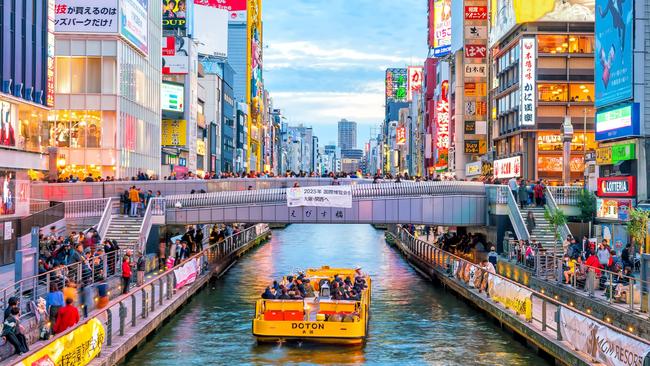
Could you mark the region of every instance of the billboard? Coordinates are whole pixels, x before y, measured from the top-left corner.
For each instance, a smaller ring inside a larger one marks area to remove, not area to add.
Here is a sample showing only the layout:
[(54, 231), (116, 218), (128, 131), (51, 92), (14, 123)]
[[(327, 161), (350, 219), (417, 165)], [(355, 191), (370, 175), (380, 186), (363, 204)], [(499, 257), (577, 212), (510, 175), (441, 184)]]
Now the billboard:
[(504, 178), (521, 177), (521, 156), (514, 156), (516, 157), (504, 158), (506, 159), (495, 160), (493, 164), (494, 177), (502, 179)]
[(596, 114), (596, 140), (598, 141), (629, 136), (635, 136), (640, 134), (639, 111), (639, 103), (632, 103), (624, 106), (605, 110), (599, 110)]
[(148, 52), (148, 0), (120, 0), (120, 34), (130, 43), (145, 54), (149, 53)]
[(614, 5), (613, 0), (596, 0), (598, 10), (595, 21), (595, 37), (596, 41), (595, 52), (595, 106), (598, 108), (619, 102), (632, 99), (633, 95), (633, 26), (634, 22), (633, 15), (633, 1), (618, 1), (618, 6)]
[[(450, 145), (449, 128), (450, 117), (449, 108), (449, 104), (446, 93), (442, 93), (441, 99), (437, 101), (436, 110), (436, 124), (437, 128), (436, 133), (436, 148), (439, 150), (444, 150), (448, 149)], [(442, 82), (442, 90), (446, 90), (448, 86), (448, 81), (446, 80)]]
[(451, 0), (434, 0), (434, 56), (439, 57), (449, 54), (451, 50)]
[(187, 74), (189, 71), (189, 56), (188, 49), (190, 40), (186, 37), (181, 37), (167, 36), (162, 39), (163, 43), (162, 54), (162, 73), (166, 75), (177, 74)]
[(613, 176), (611, 177), (597, 178), (597, 184), (598, 188), (597, 193), (597, 197), (635, 197), (636, 193), (635, 176)]
[(161, 89), (161, 108), (163, 111), (180, 112), (182, 113), (184, 110), (184, 87), (182, 84), (178, 84), (163, 82)]
[(560, 1), (554, 0), (491, 0), (490, 19), (489, 45), (492, 46), (517, 25), (530, 22), (594, 22), (595, 16), (594, 6), (595, 4), (594, 0), (564, 0)]
[(536, 39), (532, 37), (523, 37), (520, 41), (521, 56), (519, 72), (520, 88), (520, 106), (519, 121), (522, 126), (535, 126), (536, 83)]
[(406, 127), (401, 126), (396, 128), (396, 144), (399, 145), (404, 145), (406, 142)]
[[(194, 0), (194, 4), (199, 5), (212, 7), (226, 10), (228, 14), (229, 21), (234, 22), (245, 22), (247, 19), (247, 0)], [(195, 16), (197, 15), (195, 11)]]
[(209, 5), (206, 6), (197, 2), (201, 0), (196, 0), (195, 4), (196, 6), (194, 14), (194, 31), (193, 38), (198, 39), (198, 52), (202, 54), (223, 58), (227, 58), (228, 42), (228, 24), (229, 14), (227, 10)]
[(423, 75), (423, 67), (419, 66), (412, 66), (407, 68), (408, 80), (407, 101), (412, 101), (413, 93), (421, 93), (422, 89)]
[(16, 191), (15, 187), (16, 179), (16, 173), (13, 171), (0, 171), (0, 195), (1, 199), (0, 204), (0, 215), (8, 215), (15, 214), (16, 209), (15, 196)]
[(163, 11), (162, 20), (163, 29), (180, 29), (184, 30), (187, 26), (187, 8), (185, 0), (162, 0)]
[(428, 15), (427, 13), (428, 19), (427, 27), (428, 35), (428, 47), (433, 49), (434, 45), (435, 31), (434, 4), (435, 0), (428, 0)]
[(117, 0), (57, 0), (55, 4), (55, 32), (80, 33), (117, 33), (118, 29), (118, 17)]
[(396, 102), (402, 102), (406, 101), (407, 97), (407, 68), (392, 68), (386, 70), (386, 75), (385, 80), (386, 84), (385, 88), (387, 100), (392, 100)]
[(185, 146), (187, 143), (186, 120), (162, 120), (161, 133), (161, 146)]

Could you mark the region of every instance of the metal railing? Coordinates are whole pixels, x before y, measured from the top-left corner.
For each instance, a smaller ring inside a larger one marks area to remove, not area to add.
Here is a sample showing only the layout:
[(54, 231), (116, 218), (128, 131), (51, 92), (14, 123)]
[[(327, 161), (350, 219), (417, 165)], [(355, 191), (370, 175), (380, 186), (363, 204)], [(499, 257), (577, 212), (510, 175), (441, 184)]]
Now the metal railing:
[[(485, 185), (479, 182), (447, 181), (449, 182), (420, 182), (416, 184), (391, 183), (373, 184), (359, 184), (351, 186), (353, 198), (391, 197), (406, 197), (430, 195), (485, 195)], [(262, 204), (286, 202), (286, 188), (273, 188), (271, 189), (221, 192), (198, 194), (186, 194), (169, 196), (165, 197), (168, 208), (204, 207), (213, 206)]]
[(529, 240), (530, 236), (516, 200), (512, 192), (508, 186), (502, 185), (486, 185), (487, 195), (490, 200), (489, 203), (504, 204), (508, 205), (508, 214), (516, 236), (519, 240)]
[(78, 200), (70, 201), (65, 201), (65, 218), (81, 218), (97, 216), (101, 216), (103, 213), (109, 198), (99, 198), (97, 199)]
[[(488, 272), (488, 274), (519, 288), (527, 290), (531, 293), (531, 307), (532, 319), (526, 320), (543, 333), (548, 336), (552, 334), (557, 341), (562, 341), (561, 331), (558, 325), (561, 311), (566, 308), (590, 320), (610, 329), (615, 332), (631, 338), (650, 347), (650, 341), (644, 339), (595, 317), (570, 306), (498, 274)], [(446, 273), (451, 277), (455, 268), (470, 266), (477, 272), (483, 274), (486, 270), (479, 268), (476, 264), (441, 249), (433, 245), (416, 238), (398, 225), (394, 225), (389, 228), (391, 234), (399, 240), (410, 254), (430, 266)], [(468, 283), (463, 280), (458, 281), (471, 289)], [(476, 291), (478, 296), (488, 296)], [(584, 350), (575, 349), (585, 355)], [(525, 320), (524, 316), (519, 318)], [(593, 354), (585, 357), (593, 356)]]
[(46, 227), (60, 220), (64, 220), (64, 213), (65, 207), (64, 203), (58, 202), (51, 202), (50, 207), (25, 217), (21, 218), (19, 223), (20, 227), (18, 236), (23, 236), (31, 233), (32, 228), (36, 226), (42, 228)]
[(104, 238), (109, 228), (113, 213), (114, 209), (113, 205), (117, 202), (119, 205), (119, 199), (111, 197), (112, 198), (108, 198), (105, 204), (100, 220), (97, 225), (96, 229), (100, 238)]
[(199, 265), (200, 275), (207, 274), (210, 266), (232, 258), (247, 244), (264, 235), (270, 230), (267, 224), (257, 224), (227, 238), (205, 249), (172, 268), (146, 281), (143, 285), (133, 288), (129, 292), (114, 299), (104, 308), (90, 313), (88, 318), (54, 337), (47, 343), (43, 342), (31, 347), (31, 351), (19, 357), (23, 359), (32, 355), (50, 343), (69, 334), (92, 318), (97, 318), (105, 325), (106, 333), (105, 346), (110, 347), (117, 336), (123, 336), (129, 327), (135, 327), (140, 319), (148, 319), (157, 308), (180, 296), (185, 292), (177, 292), (174, 271), (182, 265), (196, 259)]
[(579, 197), (581, 192), (584, 188), (580, 186), (547, 186), (546, 188), (547, 190), (555, 200), (557, 204), (562, 205), (578, 205), (579, 201)]
[(109, 278), (121, 274), (121, 268), (120, 261), (125, 252), (121, 250), (102, 254), (101, 256), (93, 256), (87, 259), (82, 253), (78, 253), (79, 257), (81, 261), (56, 268), (47, 272), (25, 278), (15, 283), (0, 290), (0, 302), (3, 309), (7, 307), (9, 298), (14, 297), (20, 299), (23, 314), (28, 313), (31, 309), (27, 307), (28, 302), (36, 302), (39, 297), (45, 298), (49, 292), (52, 284), (56, 284), (61, 291), (67, 282), (70, 281), (78, 285), (87, 284), (92, 284), (104, 281)]
[[(561, 210), (558, 206), (553, 195), (547, 188), (546, 195), (546, 205), (552, 210)], [(570, 231), (566, 223), (564, 224), (559, 226), (558, 228), (560, 236), (559, 240), (560, 242), (564, 241), (567, 237), (569, 235), (571, 235)], [(568, 188), (572, 188), (574, 187), (570, 187)]]
[(165, 200), (162, 198), (151, 198), (148, 203), (145, 211), (140, 229), (138, 236), (139, 244), (138, 250), (141, 252), (144, 252), (149, 235), (152, 225), (153, 216), (165, 216)]
[(38, 199), (30, 199), (29, 204), (30, 212), (29, 210), (30, 214), (33, 214), (42, 211), (50, 207), (50, 201), (46, 200)]

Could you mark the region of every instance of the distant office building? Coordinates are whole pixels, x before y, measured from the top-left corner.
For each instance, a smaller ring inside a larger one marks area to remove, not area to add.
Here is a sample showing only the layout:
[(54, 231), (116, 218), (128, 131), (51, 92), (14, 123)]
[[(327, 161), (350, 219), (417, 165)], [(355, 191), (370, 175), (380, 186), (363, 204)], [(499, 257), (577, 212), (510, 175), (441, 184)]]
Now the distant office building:
[(338, 122), (338, 144), (341, 149), (356, 149), (357, 145), (357, 123), (343, 119)]

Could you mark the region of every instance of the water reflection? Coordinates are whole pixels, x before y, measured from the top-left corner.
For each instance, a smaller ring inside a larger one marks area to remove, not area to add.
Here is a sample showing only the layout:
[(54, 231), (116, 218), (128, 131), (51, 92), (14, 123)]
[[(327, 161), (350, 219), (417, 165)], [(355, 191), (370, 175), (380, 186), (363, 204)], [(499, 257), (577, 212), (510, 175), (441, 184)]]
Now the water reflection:
[[(208, 365), (323, 364), (364, 364), (497, 365), (543, 365), (545, 361), (503, 332), (485, 317), (450, 294), (420, 277), (395, 250), (385, 244), (382, 231), (374, 230), (370, 225), (293, 225), (273, 233), (273, 240), (241, 259), (226, 276), (198, 295), (168, 324), (126, 363), (134, 365)], [(362, 347), (325, 346), (304, 344), (258, 345), (251, 334), (251, 318), (254, 312), (254, 302), (270, 282), (294, 270), (323, 265), (347, 267), (359, 265), (374, 278), (369, 335), (366, 345)]]

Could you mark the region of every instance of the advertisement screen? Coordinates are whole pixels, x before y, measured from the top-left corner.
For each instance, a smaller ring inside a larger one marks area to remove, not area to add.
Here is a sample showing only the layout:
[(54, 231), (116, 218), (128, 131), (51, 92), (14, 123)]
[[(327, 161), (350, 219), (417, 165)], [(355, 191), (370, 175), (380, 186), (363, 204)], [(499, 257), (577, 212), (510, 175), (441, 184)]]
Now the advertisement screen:
[(625, 106), (607, 110), (599, 110), (596, 115), (596, 140), (598, 141), (615, 138), (629, 136), (639, 135), (639, 103), (633, 103)]
[(162, 0), (163, 12), (163, 20), (162, 18), (163, 29), (186, 29), (187, 25), (187, 11), (186, 2), (182, 0)]
[(451, 50), (451, 0), (435, 0), (434, 5), (434, 56), (439, 57), (449, 54)]
[(16, 145), (15, 133), (16, 123), (16, 118), (17, 116), (16, 109), (11, 103), (0, 101), (0, 146), (7, 146), (12, 147)]
[(187, 136), (186, 129), (187, 127), (186, 120), (162, 120), (161, 133), (161, 146), (185, 146), (187, 143)]
[[(449, 124), (450, 120), (449, 107), (449, 103), (445, 93), (443, 93), (442, 98), (437, 102), (436, 111), (436, 123), (437, 129), (436, 138), (436, 148), (439, 150), (443, 150), (448, 149), (450, 145), (449, 132)], [(442, 87), (443, 90), (447, 88), (448, 82), (449, 81), (445, 80)]]
[(593, 22), (595, 18), (594, 0), (492, 0), (490, 12), (491, 25), (489, 35), (490, 47), (498, 41), (507, 33), (518, 24), (533, 22)]
[(0, 171), (0, 194), (1, 198), (0, 205), (0, 215), (8, 215), (15, 214), (16, 207), (15, 206), (15, 172), (11, 171)]
[(199, 5), (212, 7), (220, 9), (228, 10), (228, 17), (230, 22), (247, 21), (247, 15), (246, 13), (247, 9), (247, 0), (194, 0), (194, 4)]
[(407, 78), (407, 68), (392, 68), (386, 70), (386, 76), (385, 80), (386, 84), (386, 100), (392, 100), (398, 102), (406, 101), (407, 97), (407, 85), (408, 87)]
[(196, 6), (194, 14), (194, 31), (193, 38), (198, 39), (198, 52), (207, 55), (223, 58), (227, 58), (228, 42), (228, 37), (223, 35), (228, 35), (228, 24), (229, 14), (227, 10), (221, 8), (195, 3)]
[(163, 43), (162, 56), (162, 73), (167, 75), (174, 74), (187, 74), (189, 71), (189, 58), (188, 49), (190, 40), (186, 37), (181, 37), (167, 36), (162, 39)]
[(407, 101), (412, 101), (413, 93), (421, 93), (422, 89), (423, 75), (423, 67), (409, 67), (407, 72), (408, 76), (408, 82)]
[(148, 52), (148, 0), (120, 0), (120, 34), (135, 47), (147, 55)]
[(435, 31), (434, 4), (435, 0), (428, 0), (428, 23), (427, 27), (428, 33), (428, 47), (433, 49), (434, 45)]
[(54, 9), (55, 17), (55, 32), (80, 33), (117, 33), (118, 29), (118, 17), (117, 0), (56, 0)]
[(163, 81), (161, 89), (161, 109), (166, 111), (177, 112), (184, 112), (184, 86), (180, 84), (175, 84), (164, 82)]
[(633, 36), (633, 1), (617, 1), (618, 7), (613, 0), (596, 0), (598, 11), (596, 15), (595, 28), (596, 45), (595, 50), (595, 107), (601, 107), (633, 98), (633, 46), (632, 42)]

